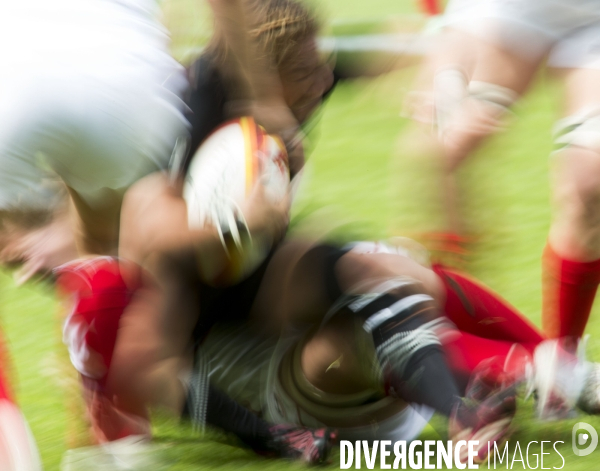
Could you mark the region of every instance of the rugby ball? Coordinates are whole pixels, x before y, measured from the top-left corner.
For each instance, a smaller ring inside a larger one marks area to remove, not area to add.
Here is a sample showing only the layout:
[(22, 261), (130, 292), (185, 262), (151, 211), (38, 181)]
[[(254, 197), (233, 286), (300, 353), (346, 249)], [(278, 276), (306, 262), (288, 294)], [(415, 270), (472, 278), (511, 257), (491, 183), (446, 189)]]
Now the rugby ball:
[[(283, 142), (278, 138), (268, 134), (250, 117), (241, 117), (228, 122), (215, 130), (203, 143), (193, 157), (186, 178), (183, 195), (187, 205), (189, 228), (198, 229), (210, 226), (225, 228), (235, 223), (235, 214), (239, 214), (240, 208), (257, 184), (263, 185), (266, 196), (274, 202), (281, 201), (286, 195), (290, 182), (287, 155)], [(216, 285), (231, 284), (239, 281), (248, 275), (265, 259), (274, 242), (259, 234), (251, 234), (252, 242), (241, 254), (230, 254), (229, 262), (225, 270), (214, 270), (203, 265), (203, 274), (208, 281)]]

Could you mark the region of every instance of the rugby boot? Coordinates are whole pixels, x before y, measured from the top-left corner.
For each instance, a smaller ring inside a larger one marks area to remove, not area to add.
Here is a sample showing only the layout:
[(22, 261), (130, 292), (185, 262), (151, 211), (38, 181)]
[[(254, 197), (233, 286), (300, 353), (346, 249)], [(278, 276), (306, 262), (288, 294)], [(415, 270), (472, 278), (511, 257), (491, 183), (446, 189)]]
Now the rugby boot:
[(320, 464), (326, 462), (332, 447), (337, 440), (337, 433), (329, 429), (325, 428), (314, 429), (292, 425), (275, 425), (269, 428), (272, 435), (269, 445), (270, 450), (278, 457), (292, 460), (301, 461), (307, 464)]
[[(479, 441), (479, 446), (474, 450), (476, 454), (473, 460), (474, 464), (481, 464), (487, 461), (494, 447), (498, 448), (509, 438), (511, 431), (510, 426), (516, 412), (516, 385), (511, 386), (495, 391), (482, 401), (478, 403), (469, 403), (464, 400), (455, 406), (449, 422), (449, 434), (454, 443), (460, 440), (473, 441)], [(462, 447), (459, 459), (461, 463), (466, 464), (468, 460), (468, 447)]]

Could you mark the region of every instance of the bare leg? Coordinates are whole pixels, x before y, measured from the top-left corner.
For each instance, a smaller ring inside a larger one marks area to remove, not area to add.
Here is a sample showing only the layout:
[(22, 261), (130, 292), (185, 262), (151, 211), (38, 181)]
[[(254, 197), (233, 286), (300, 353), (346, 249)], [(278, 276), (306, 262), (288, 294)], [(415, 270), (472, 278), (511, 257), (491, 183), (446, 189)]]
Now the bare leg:
[(116, 254), (119, 235), (119, 226), (120, 210), (123, 196), (122, 192), (106, 189), (106, 194), (101, 206), (93, 207), (76, 192), (69, 187), (69, 192), (73, 205), (73, 218), (77, 248), (81, 254)]
[[(447, 59), (442, 54), (427, 61), (425, 68), (425, 76), (429, 85), (429, 111), (423, 113), (428, 119), (420, 119), (437, 127), (437, 136), (430, 135), (428, 152), (439, 162), (440, 181), (439, 190), (445, 228), (458, 235), (464, 230), (458, 196), (460, 188), (456, 180), (456, 170), (488, 136), (498, 131), (508, 106), (526, 91), (539, 65), (539, 60), (527, 59), (493, 44), (460, 32), (454, 32), (450, 52), (444, 47), (440, 50), (447, 53)], [(419, 120), (419, 112), (414, 117)]]
[(555, 212), (544, 257), (543, 298), (543, 325), (546, 334), (552, 337), (565, 336), (582, 337), (592, 307), (600, 277), (600, 145), (597, 137), (600, 133), (600, 93), (596, 84), (600, 78), (600, 71), (589, 69), (567, 69), (563, 72), (567, 87), (567, 116), (575, 120), (575, 124), (564, 123), (561, 141), (566, 147), (555, 155), (553, 181)]
[(263, 279), (252, 310), (252, 317), (261, 320), (261, 324), (271, 325), (276, 331), (288, 322), (319, 323), (336, 299), (332, 299), (331, 282), (337, 284), (336, 291), (351, 293), (358, 289), (357, 294), (361, 294), (360, 285), (364, 289), (366, 283), (402, 276), (408, 276), (421, 282), (429, 294), (443, 302), (443, 289), (438, 278), (432, 271), (405, 257), (388, 254), (366, 254), (347, 252), (338, 260), (333, 269), (335, 280), (328, 280), (327, 272), (331, 270), (321, 253), (305, 256), (312, 248), (317, 247), (313, 243), (298, 241), (288, 241), (279, 248), (273, 257)]

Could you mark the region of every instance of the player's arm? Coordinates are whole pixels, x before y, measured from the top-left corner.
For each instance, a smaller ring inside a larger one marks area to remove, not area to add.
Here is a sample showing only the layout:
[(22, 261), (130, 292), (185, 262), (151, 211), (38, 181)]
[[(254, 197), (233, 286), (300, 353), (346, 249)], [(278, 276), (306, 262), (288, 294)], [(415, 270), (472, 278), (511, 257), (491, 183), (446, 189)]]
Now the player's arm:
[[(141, 180), (131, 187), (125, 195), (121, 215), (120, 256), (144, 266), (151, 265), (156, 258), (166, 254), (177, 254), (194, 249), (202, 276), (221, 271), (229, 261), (229, 255), (216, 228), (210, 226), (200, 229), (189, 229), (187, 207), (182, 195), (182, 181), (172, 183), (166, 174), (158, 172)], [(242, 209), (250, 234), (267, 233), (275, 240), (281, 236), (287, 224), (288, 216), (288, 205), (286, 201), (273, 203), (265, 197), (262, 185), (258, 184)]]

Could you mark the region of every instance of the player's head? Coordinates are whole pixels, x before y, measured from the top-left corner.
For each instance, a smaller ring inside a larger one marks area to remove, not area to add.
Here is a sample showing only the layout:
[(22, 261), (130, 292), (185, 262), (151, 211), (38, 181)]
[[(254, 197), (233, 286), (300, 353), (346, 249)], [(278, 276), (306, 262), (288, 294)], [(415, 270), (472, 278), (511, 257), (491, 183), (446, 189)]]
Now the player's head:
[(307, 119), (320, 103), (323, 95), (331, 86), (333, 78), (332, 69), (320, 56), (316, 42), (316, 36), (319, 29), (319, 24), (314, 12), (297, 0), (253, 0), (250, 4), (253, 11), (253, 17), (258, 19), (257, 24), (251, 29), (250, 34), (258, 43), (260, 50), (265, 52), (278, 70), (286, 102), (299, 121)]

